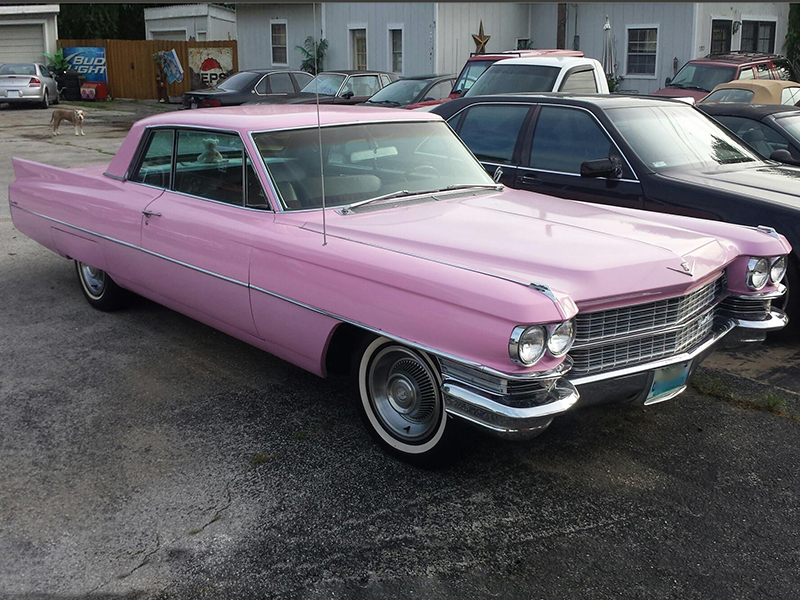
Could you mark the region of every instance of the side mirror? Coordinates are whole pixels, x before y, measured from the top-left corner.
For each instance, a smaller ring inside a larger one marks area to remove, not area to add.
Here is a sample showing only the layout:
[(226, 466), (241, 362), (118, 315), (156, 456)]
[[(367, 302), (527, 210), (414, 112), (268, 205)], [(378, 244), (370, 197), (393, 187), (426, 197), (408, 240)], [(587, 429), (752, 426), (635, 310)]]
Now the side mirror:
[(671, 83), (672, 79), (671, 77), (666, 77), (665, 82), (665, 86), (669, 85)]
[(458, 97), (463, 97), (465, 94), (467, 90), (468, 89), (462, 89), (457, 92), (458, 93)]
[(795, 165), (799, 163), (794, 159), (789, 151), (785, 149), (775, 149), (770, 156), (770, 160)]
[(347, 91), (341, 94), (341, 97), (345, 99), (349, 99), (353, 97), (354, 96), (354, 92), (350, 90)]
[(580, 173), (581, 177), (596, 178), (606, 177), (607, 178), (617, 178), (621, 176), (622, 172), (621, 164), (618, 159), (611, 157), (585, 161), (580, 165)]

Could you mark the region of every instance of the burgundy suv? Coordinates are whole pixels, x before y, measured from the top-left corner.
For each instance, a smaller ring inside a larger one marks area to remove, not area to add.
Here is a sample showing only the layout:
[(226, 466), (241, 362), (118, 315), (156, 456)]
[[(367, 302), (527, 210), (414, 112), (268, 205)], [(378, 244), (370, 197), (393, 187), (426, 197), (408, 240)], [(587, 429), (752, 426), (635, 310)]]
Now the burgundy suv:
[(780, 55), (748, 52), (732, 52), (724, 54), (709, 55), (704, 58), (691, 60), (684, 64), (674, 78), (666, 78), (665, 87), (655, 91), (653, 95), (672, 97), (691, 97), (698, 101), (702, 99), (719, 84), (735, 80), (770, 79), (798, 81), (797, 76), (788, 60)]

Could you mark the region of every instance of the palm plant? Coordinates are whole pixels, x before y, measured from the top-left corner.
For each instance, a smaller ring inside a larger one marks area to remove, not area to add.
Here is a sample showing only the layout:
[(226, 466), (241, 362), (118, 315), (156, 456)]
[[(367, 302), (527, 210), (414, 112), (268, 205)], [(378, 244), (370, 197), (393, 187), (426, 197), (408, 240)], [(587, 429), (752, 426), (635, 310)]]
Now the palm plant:
[(323, 71), (323, 65), (324, 57), (328, 47), (328, 42), (325, 38), (317, 42), (313, 36), (308, 36), (305, 41), (304, 46), (295, 46), (302, 53), (303, 57), (300, 68), (305, 71), (313, 75), (317, 75), (317, 73)]
[(71, 69), (71, 66), (67, 58), (64, 57), (63, 48), (59, 48), (55, 54), (44, 53), (45, 57), (51, 62), (48, 66), (51, 70), (57, 73), (63, 73)]

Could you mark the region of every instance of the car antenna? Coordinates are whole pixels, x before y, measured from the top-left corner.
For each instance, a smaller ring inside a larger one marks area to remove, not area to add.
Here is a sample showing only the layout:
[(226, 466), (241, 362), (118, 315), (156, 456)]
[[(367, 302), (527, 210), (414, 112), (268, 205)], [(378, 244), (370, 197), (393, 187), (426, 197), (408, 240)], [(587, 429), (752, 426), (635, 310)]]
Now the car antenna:
[(314, 26), (314, 63), (315, 79), (316, 109), (318, 136), (319, 152), (321, 183), (322, 205), (323, 246), (327, 245), (326, 222), (326, 209), (325, 188), (323, 158), (323, 153), (319, 101), (319, 83), (318, 78), (319, 74), (317, 61), (318, 53), (318, 34), (316, 22), (316, 2), (313, 2), (312, 7)]

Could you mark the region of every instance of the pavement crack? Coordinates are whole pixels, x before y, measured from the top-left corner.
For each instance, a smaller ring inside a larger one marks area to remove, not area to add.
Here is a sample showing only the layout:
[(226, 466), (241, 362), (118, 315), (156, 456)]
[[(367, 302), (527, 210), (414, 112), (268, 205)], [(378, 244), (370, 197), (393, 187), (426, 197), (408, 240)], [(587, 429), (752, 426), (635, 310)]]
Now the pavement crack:
[(124, 579), (130, 577), (133, 573), (147, 564), (151, 556), (158, 552), (161, 547), (161, 542), (160, 535), (156, 532), (156, 547), (152, 550), (146, 553), (141, 560), (138, 565), (134, 567), (131, 571), (126, 574), (120, 576), (119, 579)]
[(200, 533), (206, 529), (206, 528), (220, 519), (222, 515), (222, 513), (229, 509), (232, 503), (232, 495), (230, 489), (230, 484), (226, 484), (226, 489), (227, 501), (225, 505), (221, 508), (217, 509), (209, 521), (204, 524), (199, 528), (191, 531), (189, 535), (196, 535)]

